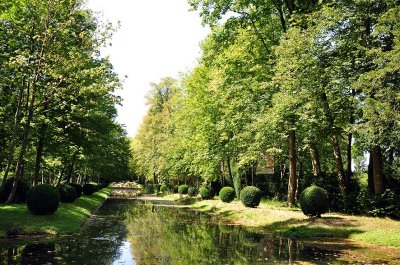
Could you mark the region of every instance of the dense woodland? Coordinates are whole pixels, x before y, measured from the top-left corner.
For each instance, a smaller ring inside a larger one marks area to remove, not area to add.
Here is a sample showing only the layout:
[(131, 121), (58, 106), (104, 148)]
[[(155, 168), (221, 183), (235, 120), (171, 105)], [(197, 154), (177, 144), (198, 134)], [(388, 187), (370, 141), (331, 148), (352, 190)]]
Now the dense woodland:
[(204, 23), (211, 27), (212, 32), (202, 43), (202, 55), (197, 66), (191, 72), (181, 75), (180, 79), (164, 78), (158, 83), (154, 83), (148, 97), (149, 110), (137, 135), (132, 143), (134, 169), (142, 181), (175, 185), (185, 183), (195, 186), (207, 185), (217, 189), (223, 186), (233, 186), (238, 194), (244, 186), (257, 185), (266, 197), (287, 200), (288, 205), (296, 205), (300, 192), (313, 183), (328, 190), (331, 202), (330, 209), (356, 213), (387, 214), (399, 210), (400, 178), (400, 2), (396, 0), (299, 1), (295, 0), (189, 0), (190, 6), (199, 13)]
[(39, 183), (49, 183), (53, 185), (66, 182), (86, 183), (92, 181), (105, 182), (111, 179), (116, 180), (128, 176), (130, 153), (129, 141), (123, 128), (115, 121), (117, 104), (122, 100), (113, 93), (122, 86), (108, 59), (100, 56), (100, 49), (107, 44), (114, 30), (111, 25), (102, 23), (93, 12), (86, 8), (83, 0), (1, 0), (0, 5), (0, 182), (13, 181), (13, 191), (8, 199), (10, 203), (20, 180), (34, 186)]

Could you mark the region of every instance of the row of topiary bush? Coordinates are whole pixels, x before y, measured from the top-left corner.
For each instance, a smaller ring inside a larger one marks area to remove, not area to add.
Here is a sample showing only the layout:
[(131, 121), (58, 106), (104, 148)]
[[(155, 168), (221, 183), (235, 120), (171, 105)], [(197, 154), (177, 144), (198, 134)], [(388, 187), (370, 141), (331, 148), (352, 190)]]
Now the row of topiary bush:
[[(46, 184), (39, 184), (30, 189), (28, 185), (20, 180), (13, 203), (22, 202), (26, 202), (28, 208), (33, 214), (42, 215), (51, 214), (56, 211), (60, 202), (65, 203), (72, 203), (83, 194), (87, 195), (91, 195), (95, 192), (109, 185), (106, 184), (85, 184), (82, 186), (76, 183), (64, 184), (59, 185), (56, 187)], [(5, 202), (9, 195), (10, 195), (14, 179), (8, 179), (4, 185), (0, 187), (0, 202)]]
[[(319, 217), (324, 213), (326, 213), (329, 209), (328, 191), (316, 186), (311, 186), (303, 191), (300, 198), (300, 205), (302, 210), (305, 215)], [(212, 199), (215, 195), (214, 191), (210, 188), (206, 187), (201, 187), (199, 190), (195, 187), (191, 187), (185, 184), (179, 186), (172, 189), (166, 184), (147, 184), (145, 187), (145, 192), (150, 192), (154, 193), (161, 192), (163, 193), (173, 191), (183, 195), (186, 194), (192, 197), (196, 197), (199, 193), (202, 199)], [(240, 200), (245, 207), (257, 207), (260, 203), (262, 197), (262, 193), (260, 189), (254, 186), (247, 186), (240, 191)], [(236, 196), (235, 190), (231, 187), (223, 187), (219, 192), (219, 197), (221, 201), (228, 203), (232, 202)]]

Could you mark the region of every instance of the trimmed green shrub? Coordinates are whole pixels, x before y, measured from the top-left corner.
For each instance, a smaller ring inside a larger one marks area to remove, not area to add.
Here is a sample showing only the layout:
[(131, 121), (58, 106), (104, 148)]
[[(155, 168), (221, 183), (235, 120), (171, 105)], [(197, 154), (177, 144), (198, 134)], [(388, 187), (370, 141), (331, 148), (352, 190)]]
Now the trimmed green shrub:
[(194, 197), (198, 195), (198, 189), (195, 187), (189, 187), (188, 191), (188, 195), (192, 197)]
[(220, 196), (221, 201), (226, 202), (228, 203), (233, 201), (235, 197), (235, 190), (231, 187), (225, 187), (221, 189), (219, 193), (219, 198)]
[(203, 199), (211, 199), (215, 196), (214, 195), (211, 189), (206, 187), (201, 187), (199, 191), (202, 198)]
[(242, 203), (247, 207), (254, 207), (258, 206), (261, 200), (261, 196), (262, 196), (260, 189), (254, 186), (248, 186), (244, 188), (243, 188), (241, 192), (240, 193), (240, 198)]
[(169, 187), (165, 184), (162, 184), (160, 187), (160, 192), (165, 193), (169, 191)]
[(58, 188), (60, 195), (60, 202), (66, 203), (70, 203), (74, 202), (77, 197), (77, 194), (75, 188), (71, 186), (66, 184), (61, 184), (63, 185), (59, 185)]
[(82, 188), (83, 194), (87, 195), (91, 195), (96, 192), (96, 186), (93, 184), (84, 184)]
[(27, 199), (27, 207), (33, 214), (38, 215), (46, 215), (53, 214), (57, 209), (59, 205), (60, 200), (60, 196), (59, 192), (57, 188), (47, 184), (42, 184), (35, 186), (28, 192)]
[(180, 186), (176, 185), (174, 186), (173, 187), (173, 191), (174, 193), (178, 193), (179, 187)]
[(304, 214), (308, 216), (320, 217), (321, 215), (322, 214), (327, 212), (329, 208), (329, 203), (328, 194), (326, 190), (317, 186), (310, 186), (303, 191), (300, 198), (300, 202), (301, 208)]
[(189, 189), (188, 185), (184, 184), (182, 185), (180, 185), (178, 189), (178, 193), (181, 194), (186, 194), (188, 193), (188, 189)]
[[(23, 181), (19, 180), (15, 196), (12, 202), (12, 203), (16, 203), (25, 202), (27, 197), (27, 194), (29, 190), (29, 187), (27, 183)], [(4, 189), (3, 191), (6, 198), (7, 200), (12, 190), (12, 189), (14, 181), (14, 178), (10, 178), (12, 179), (7, 179), (5, 183), (4, 184)]]
[(74, 188), (76, 192), (77, 198), (81, 197), (83, 190), (82, 191), (82, 186), (80, 184), (74, 183), (69, 183), (68, 185), (73, 187)]

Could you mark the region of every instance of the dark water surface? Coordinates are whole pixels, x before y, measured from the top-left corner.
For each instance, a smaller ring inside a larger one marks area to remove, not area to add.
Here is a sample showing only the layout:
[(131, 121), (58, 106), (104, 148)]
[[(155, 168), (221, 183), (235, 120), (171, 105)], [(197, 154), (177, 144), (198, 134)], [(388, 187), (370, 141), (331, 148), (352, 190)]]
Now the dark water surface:
[(208, 216), (188, 209), (172, 207), (161, 202), (146, 202), (134, 200), (108, 199), (95, 216), (80, 234), (73, 236), (37, 240), (32, 242), (6, 242), (0, 243), (0, 264), (92, 264), (96, 265), (107, 264), (146, 264), (150, 265), (159, 264), (219, 264), (272, 264), (276, 263), (287, 264), (338, 264), (343, 262), (337, 260), (339, 254), (335, 251), (323, 250), (317, 246), (305, 244), (292, 239), (280, 238), (242, 227), (213, 223)]

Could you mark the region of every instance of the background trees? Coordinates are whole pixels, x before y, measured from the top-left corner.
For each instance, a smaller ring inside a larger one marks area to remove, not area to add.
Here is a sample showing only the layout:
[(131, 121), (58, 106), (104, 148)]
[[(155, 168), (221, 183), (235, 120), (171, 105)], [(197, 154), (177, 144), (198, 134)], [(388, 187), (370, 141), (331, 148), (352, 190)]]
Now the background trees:
[[(162, 161), (157, 167), (158, 180), (210, 184), (214, 186), (232, 185), (238, 194), (243, 186), (257, 184), (267, 196), (285, 197), (290, 205), (296, 203), (299, 192), (312, 184), (317, 184), (329, 190), (331, 208), (349, 211), (360, 211), (362, 207), (354, 202), (363, 200), (368, 192), (378, 200), (384, 200), (386, 195), (399, 189), (399, 133), (398, 83), (399, 5), (397, 1), (346, 1), (342, 2), (320, 1), (238, 1), (222, 0), (206, 1), (188, 1), (199, 12), (204, 22), (212, 27), (212, 32), (202, 44), (203, 53), (198, 66), (175, 83), (175, 94), (162, 103), (164, 111), (169, 110), (162, 118), (151, 110), (161, 105), (157, 94), (149, 95), (150, 110), (134, 144), (142, 149), (134, 150), (135, 161), (139, 161), (142, 154), (156, 147), (158, 151), (136, 164), (137, 173), (152, 180), (147, 161)], [(368, 178), (365, 158), (371, 156)]]
[(112, 93), (120, 87), (120, 82), (107, 58), (101, 58), (99, 50), (113, 31), (110, 26), (102, 23), (88, 10), (84, 8), (83, 1), (22, 1), (6, 0), (0, 4), (1, 81), (0, 90), (1, 143), (0, 168), (3, 182), (11, 176), (16, 180), (8, 202), (10, 202), (17, 187), (17, 180), (22, 179), (28, 180), (35, 184), (39, 182), (82, 181), (99, 178), (122, 177), (128, 174), (129, 149), (124, 130), (114, 121), (116, 114), (115, 105), (121, 101)]

